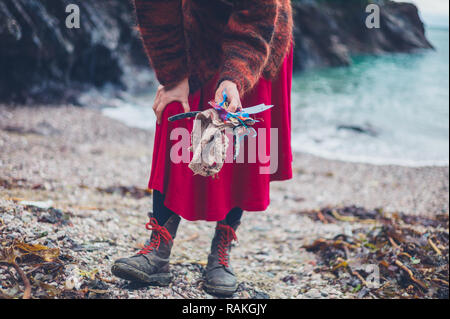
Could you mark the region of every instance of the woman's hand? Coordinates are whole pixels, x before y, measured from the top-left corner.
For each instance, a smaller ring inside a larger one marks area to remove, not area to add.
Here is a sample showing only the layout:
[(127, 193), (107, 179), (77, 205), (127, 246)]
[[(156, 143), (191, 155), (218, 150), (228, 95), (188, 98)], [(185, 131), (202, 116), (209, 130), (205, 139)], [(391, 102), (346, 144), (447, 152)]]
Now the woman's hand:
[(172, 88), (168, 89), (161, 85), (158, 88), (153, 107), (155, 113), (157, 118), (157, 123), (160, 124), (162, 115), (164, 110), (168, 104), (175, 101), (181, 103), (185, 113), (190, 111), (188, 100), (189, 92), (189, 85), (187, 77), (178, 84)]
[(222, 102), (223, 100), (223, 91), (225, 91), (227, 95), (227, 100), (229, 103), (229, 107), (228, 105), (227, 111), (234, 113), (235, 112), (242, 109), (242, 106), (240, 98), (239, 92), (235, 83), (234, 83), (230, 81), (226, 80), (222, 82), (221, 82), (216, 92), (215, 97), (215, 102), (218, 104)]

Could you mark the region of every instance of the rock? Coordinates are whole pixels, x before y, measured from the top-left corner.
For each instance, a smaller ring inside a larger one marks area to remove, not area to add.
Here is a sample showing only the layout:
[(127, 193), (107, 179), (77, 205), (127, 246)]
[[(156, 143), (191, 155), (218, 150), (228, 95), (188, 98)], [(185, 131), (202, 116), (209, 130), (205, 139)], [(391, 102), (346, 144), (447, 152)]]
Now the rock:
[(24, 206), (30, 207), (34, 207), (40, 209), (40, 210), (44, 210), (48, 209), (53, 205), (53, 201), (51, 200), (47, 200), (49, 201), (21, 201), (20, 204)]
[(7, 224), (11, 222), (14, 218), (14, 216), (10, 214), (6, 213), (1, 216), (1, 217), (3, 221), (3, 223)]
[(362, 299), (363, 298), (370, 292), (370, 289), (366, 287), (364, 287), (359, 291), (358, 295), (358, 299)]
[(368, 2), (364, 0), (330, 1), (325, 2), (301, 0), (293, 3), (295, 28), (294, 33), (295, 44), (294, 65), (294, 70), (304, 70), (319, 67), (351, 65), (351, 56), (358, 54), (377, 54), (389, 52), (410, 52), (416, 49), (429, 49), (433, 47), (426, 38), (424, 26), (419, 16), (417, 6), (407, 3), (398, 3), (386, 0), (376, 1), (380, 6), (380, 29), (368, 29), (365, 24), (366, 16), (365, 9)]
[[(68, 102), (80, 105), (84, 103), (78, 93), (110, 85), (114, 94), (128, 88), (147, 88), (154, 83), (154, 77), (149, 71), (147, 59), (137, 30), (131, 1), (114, 0), (74, 1), (79, 5), (82, 24), (79, 29), (68, 29), (64, 23), (67, 17), (66, 8), (73, 0), (50, 1), (28, 0), (3, 0), (0, 5), (0, 68), (5, 76), (0, 76), (0, 102), (43, 103), (55, 103)], [(414, 5), (380, 0), (381, 12), (381, 29), (369, 29), (364, 25), (366, 0), (331, 1), (301, 0), (293, 3), (295, 19), (295, 48), (294, 67), (296, 71), (319, 67), (349, 65), (353, 54), (377, 54), (385, 52), (409, 52), (416, 49), (432, 47), (426, 38), (423, 24)], [(59, 133), (43, 124), (36, 133), (47, 135)]]
[(51, 208), (46, 211), (40, 214), (38, 221), (53, 224), (59, 224), (64, 225), (69, 224), (69, 215), (58, 209)]
[(312, 289), (310, 289), (307, 293), (306, 291), (305, 297), (313, 299), (320, 299), (322, 296), (321, 292), (318, 289), (314, 288)]
[(260, 291), (255, 290), (253, 293), (252, 298), (253, 299), (270, 299), (270, 297), (267, 293)]
[(57, 240), (61, 240), (65, 238), (66, 237), (66, 233), (63, 231), (58, 231), (56, 234)]
[(109, 288), (109, 286), (105, 283), (97, 279), (93, 279), (95, 280), (90, 280), (87, 284), (90, 289), (101, 290), (108, 290)]
[(322, 276), (320, 275), (322, 274), (314, 273), (311, 275), (311, 279), (309, 280), (314, 281), (320, 281)]
[(365, 134), (374, 137), (378, 136), (379, 132), (375, 129), (369, 124), (368, 124), (364, 126), (354, 125), (340, 125), (336, 128), (339, 130), (347, 130), (362, 134)]
[(92, 86), (99, 87), (109, 83), (120, 86), (124, 85), (123, 77), (129, 68), (126, 61), (130, 59), (132, 65), (148, 65), (137, 31), (134, 27), (133, 11), (131, 1), (109, 0), (100, 0), (92, 2), (76, 1), (79, 6), (82, 24), (79, 29), (68, 29), (64, 23), (67, 17), (66, 6), (74, 2), (70, 0), (54, 1), (24, 0), (4, 0), (0, 4), (0, 68), (5, 76), (0, 77), (0, 100), (9, 100), (25, 102), (31, 99), (44, 102), (54, 100), (74, 100), (78, 91)]
[(24, 211), (22, 214), (21, 218), (24, 223), (30, 223), (32, 220), (33, 215), (28, 212)]
[(65, 282), (65, 288), (69, 290), (74, 290), (72, 289), (78, 290), (80, 289), (83, 282), (83, 281), (80, 275), (79, 274), (79, 269), (75, 267), (67, 278)]
[(21, 236), (20, 235), (19, 233), (9, 233), (11, 234), (7, 234), (6, 237), (7, 238), (13, 240), (17, 239)]

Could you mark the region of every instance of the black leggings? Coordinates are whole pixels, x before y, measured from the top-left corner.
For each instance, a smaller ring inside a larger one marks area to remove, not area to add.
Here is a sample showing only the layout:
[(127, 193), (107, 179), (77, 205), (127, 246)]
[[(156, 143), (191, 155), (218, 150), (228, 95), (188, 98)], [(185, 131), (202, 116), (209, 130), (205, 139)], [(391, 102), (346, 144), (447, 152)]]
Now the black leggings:
[[(175, 213), (166, 207), (164, 204), (165, 195), (154, 189), (153, 194), (153, 216), (157, 220), (159, 225), (164, 225), (169, 218)], [(226, 222), (228, 225), (232, 225), (241, 219), (243, 212), (243, 210), (238, 207), (236, 207), (229, 212), (226, 217)]]

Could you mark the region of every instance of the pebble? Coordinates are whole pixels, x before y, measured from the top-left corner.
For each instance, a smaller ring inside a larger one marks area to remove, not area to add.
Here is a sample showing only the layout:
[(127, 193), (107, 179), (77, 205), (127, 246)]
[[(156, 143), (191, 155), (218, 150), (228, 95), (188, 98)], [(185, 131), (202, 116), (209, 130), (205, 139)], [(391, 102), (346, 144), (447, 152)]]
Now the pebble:
[(306, 292), (305, 296), (312, 299), (320, 299), (322, 296), (321, 292), (317, 289), (314, 288), (312, 289), (307, 292)]
[[(67, 255), (61, 289), (68, 281), (68, 287), (75, 289), (82, 282), (73, 267), (84, 272), (98, 271), (101, 277), (117, 281), (107, 286), (112, 298), (181, 298), (173, 292), (172, 287), (183, 287), (181, 291), (184, 295), (195, 298), (216, 298), (203, 292), (201, 278), (204, 267), (195, 264), (206, 260), (215, 223), (182, 221), (174, 247), (172, 261), (183, 262), (172, 267), (175, 278), (172, 286), (132, 290), (127, 288), (111, 275), (110, 268), (114, 260), (137, 252), (137, 243), (144, 243), (150, 233), (145, 229), (146, 215), (152, 206), (151, 197), (139, 200), (114, 194), (110, 195), (100, 193), (95, 189), (119, 185), (145, 187), (149, 167), (142, 162), (151, 163), (151, 132), (128, 127), (87, 108), (67, 107), (17, 108), (11, 110), (11, 119), (0, 118), (0, 133), (5, 152), (0, 152), (0, 177), (6, 179), (13, 174), (26, 177), (30, 185), (45, 185), (45, 191), (32, 189), (0, 190), (0, 217), (7, 228), (0, 232), (0, 240), (9, 242), (25, 237), (27, 243), (41, 244), (48, 240), (48, 244), (61, 249), (61, 255)], [(291, 181), (271, 184), (272, 203), (266, 213), (245, 214), (237, 234), (240, 243), (231, 250), (231, 262), (241, 282), (245, 282), (234, 297), (307, 298), (345, 298), (357, 295), (342, 292), (343, 287), (331, 283), (334, 277), (326, 273), (314, 273), (318, 267), (314, 254), (300, 248), (320, 237), (331, 238), (343, 232), (350, 234), (353, 229), (341, 225), (316, 222), (297, 212), (343, 202), (348, 194), (354, 195), (349, 200), (365, 206), (389, 206), (392, 212), (396, 209), (434, 213), (443, 209), (448, 213), (448, 178), (448, 167), (436, 168), (411, 168), (376, 166), (330, 161), (304, 154), (295, 154), (294, 169), (303, 171)], [(70, 212), (70, 225), (61, 225), (38, 222), (38, 216), (25, 210), (23, 206), (5, 198), (18, 197), (30, 200), (49, 200), (51, 196), (54, 207)], [(61, 134), (36, 141), (18, 136), (4, 133), (1, 128), (6, 125), (23, 125), (30, 129), (44, 119), (48, 120)], [(386, 190), (353, 183), (355, 179), (362, 180), (368, 175), (386, 185)], [(334, 179), (317, 174), (324, 166), (335, 175)], [(298, 281), (288, 285), (280, 279), (295, 274)], [(421, 193), (410, 192), (421, 185), (432, 185)], [(95, 156), (89, 151), (95, 148), (101, 150)], [(2, 273), (0, 277), (2, 283), (9, 274)], [(391, 187), (390, 179), (395, 180), (397, 186)], [(287, 191), (294, 196), (283, 199)], [(298, 197), (305, 198), (300, 203), (294, 200)], [(374, 188), (376, 196), (369, 192)]]

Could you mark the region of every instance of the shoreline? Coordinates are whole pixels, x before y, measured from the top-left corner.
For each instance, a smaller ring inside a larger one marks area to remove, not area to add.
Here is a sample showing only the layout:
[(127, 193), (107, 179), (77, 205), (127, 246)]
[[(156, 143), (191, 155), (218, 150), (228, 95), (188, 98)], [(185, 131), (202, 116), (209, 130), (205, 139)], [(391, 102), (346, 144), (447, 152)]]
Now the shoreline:
[[(103, 114), (102, 110), (70, 106), (54, 107), (8, 107), (0, 105), (0, 147), (6, 151), (0, 157), (0, 178), (28, 179), (31, 184), (53, 184), (59, 188), (69, 185), (90, 185), (95, 188), (116, 185), (131, 185), (146, 189), (150, 172), (153, 138), (153, 131), (134, 128)], [(408, 214), (437, 214), (444, 210), (448, 211), (448, 186), (449, 166), (426, 166), (414, 167), (398, 165), (380, 165), (323, 158), (308, 153), (294, 152), (294, 178), (286, 182), (273, 182), (271, 201), (275, 201), (291, 193), (303, 199), (299, 203), (309, 209), (326, 206), (356, 204), (370, 208), (385, 206), (394, 211), (400, 210)]]
[(318, 152), (296, 151), (297, 155), (305, 154), (310, 155), (326, 160), (334, 161), (338, 161), (357, 164), (364, 164), (376, 166), (395, 166), (411, 168), (449, 167), (450, 161), (446, 160), (426, 161), (404, 160), (386, 159), (370, 157), (368, 156), (356, 157), (349, 155), (337, 155), (334, 157), (323, 152)]
[[(365, 164), (377, 166), (396, 166), (416, 168), (435, 167), (449, 167), (450, 161), (448, 160), (428, 160), (424, 161), (412, 160), (390, 159), (376, 158), (369, 156), (363, 156), (359, 157), (343, 154), (336, 154), (332, 155), (328, 153), (330, 152), (317, 150), (318, 151), (297, 150), (293, 149), (294, 156), (296, 155), (301, 156), (302, 154), (314, 156), (321, 159), (326, 160), (346, 162), (358, 164)], [(113, 111), (117, 109), (117, 107), (105, 107), (101, 109), (102, 116), (121, 122), (131, 128), (135, 128), (154, 133), (154, 127), (143, 128), (137, 125), (131, 125), (129, 120), (124, 121), (119, 118), (119, 113)], [(125, 108), (128, 110), (134, 110), (128, 104)], [(152, 116), (150, 120), (155, 120)]]
[[(63, 281), (54, 284), (63, 288), (73, 276), (86, 283), (86, 278), (78, 278), (77, 271), (96, 272), (104, 285), (108, 298), (212, 298), (203, 291), (201, 275), (207, 256), (214, 223), (183, 221), (174, 248), (172, 263), (175, 281), (170, 287), (132, 289), (124, 282), (113, 277), (109, 270), (113, 260), (126, 256), (143, 245), (149, 235), (144, 226), (147, 221), (147, 213), (151, 208), (151, 195), (145, 192), (150, 168), (153, 134), (147, 131), (131, 127), (102, 115), (99, 110), (69, 106), (53, 107), (8, 107), (0, 105), (0, 239), (7, 243), (21, 241), (59, 248), (63, 254), (71, 257), (64, 263)], [(340, 234), (368, 228), (366, 224), (342, 222), (325, 224), (311, 218), (303, 212), (328, 207), (360, 206), (369, 209), (381, 208), (388, 213), (402, 212), (406, 214), (432, 218), (449, 212), (449, 167), (422, 167), (380, 166), (323, 159), (312, 155), (296, 153), (294, 157), (294, 179), (284, 182), (271, 183), (271, 205), (266, 212), (245, 213), (238, 233), (239, 243), (232, 252), (233, 265), (241, 283), (234, 298), (268, 297), (273, 298), (358, 298), (358, 293), (342, 285), (327, 273), (317, 273), (317, 256), (302, 248), (319, 238), (333, 238)], [(64, 224), (54, 212), (30, 207), (28, 201), (51, 202), (51, 206), (63, 212), (70, 222)], [(5, 267), (0, 267), (0, 279), (10, 278)], [(81, 294), (80, 290), (72, 287), (64, 296)], [(33, 288), (33, 295), (38, 294), (41, 288)], [(423, 230), (428, 226), (416, 226)]]

